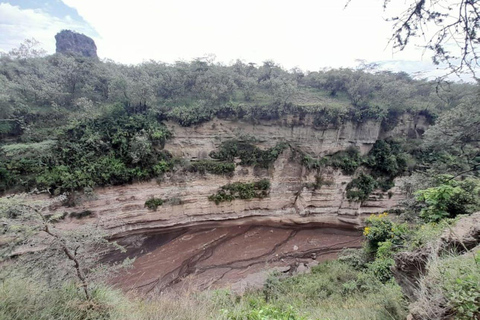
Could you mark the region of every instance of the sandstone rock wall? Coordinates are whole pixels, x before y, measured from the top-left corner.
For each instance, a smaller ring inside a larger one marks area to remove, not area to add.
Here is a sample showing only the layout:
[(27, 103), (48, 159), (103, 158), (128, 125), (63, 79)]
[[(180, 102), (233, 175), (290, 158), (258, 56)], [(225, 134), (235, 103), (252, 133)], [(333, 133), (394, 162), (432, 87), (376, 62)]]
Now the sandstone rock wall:
[(378, 139), (390, 137), (419, 137), (426, 129), (427, 125), (424, 117), (414, 117), (406, 113), (399, 120), (398, 124), (390, 131), (384, 132), (380, 122), (371, 120), (361, 123), (348, 122), (337, 127), (315, 128), (312, 116), (307, 116), (303, 119), (290, 115), (274, 121), (259, 121), (256, 125), (248, 122), (232, 121), (217, 119), (192, 127), (183, 127), (170, 121), (166, 125), (174, 132), (175, 138), (167, 142), (165, 148), (175, 155), (190, 158), (207, 158), (209, 152), (214, 150), (223, 141), (234, 138), (244, 137), (255, 138), (261, 147), (273, 147), (277, 142), (285, 141), (312, 155), (321, 156), (343, 150), (351, 146), (357, 146), (363, 154), (367, 153)]
[[(168, 173), (160, 183), (154, 181), (95, 189), (95, 200), (87, 200), (73, 208), (57, 207), (54, 212), (79, 212), (88, 210), (94, 213), (88, 218), (68, 221), (75, 223), (85, 223), (93, 219), (109, 231), (112, 237), (121, 237), (183, 227), (188, 225), (205, 224), (214, 225), (220, 222), (234, 224), (250, 223), (266, 224), (270, 222), (290, 224), (318, 224), (329, 226), (352, 228), (361, 226), (363, 215), (382, 212), (396, 206), (403, 195), (396, 186), (388, 193), (377, 191), (364, 203), (350, 202), (346, 199), (346, 186), (353, 179), (332, 168), (326, 168), (320, 173), (323, 180), (331, 182), (315, 190), (305, 186), (314, 183), (317, 172), (308, 172), (294, 157), (291, 149), (286, 149), (269, 170), (255, 170), (250, 167), (237, 166), (235, 173), (232, 177), (207, 174), (203, 175), (184, 172)], [(236, 122), (216, 119), (198, 126), (185, 128), (173, 123), (167, 123), (174, 132), (175, 137), (167, 142), (165, 149), (176, 155), (189, 159), (208, 158), (208, 154), (224, 140), (248, 136), (256, 138), (259, 147), (270, 147), (283, 140), (304, 151), (317, 156), (333, 153), (353, 145), (359, 147), (363, 153), (367, 153), (377, 139), (390, 136), (405, 136), (426, 128), (423, 119), (402, 118), (396, 128), (389, 132), (383, 132), (379, 123), (371, 121), (356, 125), (349, 122), (341, 127), (322, 130), (315, 129), (308, 117), (302, 122), (290, 117), (278, 121), (264, 122), (255, 125), (242, 122)], [(269, 196), (263, 199), (237, 200), (217, 205), (208, 200), (208, 196), (215, 193), (221, 185), (238, 181), (247, 182), (267, 178), (272, 182)], [(152, 197), (165, 199), (180, 198), (183, 204), (174, 205), (166, 203), (153, 212), (144, 207), (145, 201)]]
[[(271, 222), (289, 224), (315, 224), (336, 227), (354, 228), (361, 225), (362, 215), (384, 211), (394, 207), (402, 196), (398, 189), (394, 188), (391, 199), (384, 193), (373, 194), (370, 200), (361, 205), (355, 202), (350, 202), (345, 199), (345, 188), (352, 177), (343, 175), (339, 170), (326, 169), (321, 176), (332, 184), (314, 190), (303, 185), (315, 182), (315, 174), (307, 172), (298, 162), (291, 161), (290, 151), (286, 151), (276, 162), (272, 169), (254, 173), (253, 168), (237, 167), (235, 174), (232, 178), (208, 174), (204, 175), (187, 173), (168, 175), (160, 184), (154, 181), (129, 185), (100, 188), (96, 190), (96, 199), (87, 201), (73, 208), (57, 207), (56, 212), (80, 212), (86, 210), (93, 211), (91, 217), (79, 220), (73, 219), (68, 222), (85, 223), (94, 219), (109, 232), (112, 237), (121, 237), (173, 229), (192, 225), (205, 224), (214, 225), (219, 223), (240, 224), (245, 223), (266, 225)], [(271, 190), (269, 196), (263, 199), (239, 200), (217, 204), (208, 200), (208, 196), (216, 192), (221, 185), (237, 181), (252, 181), (268, 177), (271, 182)], [(165, 199), (178, 198), (184, 203), (176, 205), (165, 203), (154, 212), (144, 207), (145, 201), (152, 197)]]

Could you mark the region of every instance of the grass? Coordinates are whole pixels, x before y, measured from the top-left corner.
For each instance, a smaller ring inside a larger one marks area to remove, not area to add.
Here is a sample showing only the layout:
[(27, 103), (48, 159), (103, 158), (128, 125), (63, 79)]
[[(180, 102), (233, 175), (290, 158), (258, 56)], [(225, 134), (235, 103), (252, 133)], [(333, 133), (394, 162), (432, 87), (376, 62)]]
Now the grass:
[(0, 319), (5, 320), (41, 320), (46, 319), (93, 320), (110, 319), (111, 306), (119, 305), (124, 298), (116, 292), (105, 288), (98, 288), (92, 292), (93, 297), (92, 301), (85, 301), (81, 292), (72, 284), (66, 284), (62, 288), (54, 289), (50, 289), (46, 283), (39, 282), (26, 278), (13, 277), (5, 280), (0, 284)]
[(15, 157), (38, 156), (49, 152), (56, 142), (53, 140), (45, 140), (37, 143), (21, 143), (11, 144), (5, 145), (0, 147), (0, 150), (4, 152), (6, 157)]
[(382, 284), (361, 272), (340, 261), (333, 261), (316, 266), (311, 274), (300, 275), (284, 279), (274, 275), (270, 277), (263, 290), (250, 291), (242, 296), (238, 296), (226, 290), (210, 291), (197, 294), (188, 294), (173, 296), (164, 296), (147, 299), (143, 297), (123, 294), (119, 291), (101, 286), (94, 288), (91, 301), (85, 301), (80, 291), (74, 285), (68, 284), (60, 288), (49, 288), (47, 284), (25, 277), (21, 278), (17, 276), (0, 282), (0, 319), (5, 320), (61, 319), (70, 320), (110, 319), (115, 320), (219, 319), (226, 320), (269, 320), (346, 319), (405, 319), (405, 310), (399, 287), (392, 283)]
[(288, 278), (282, 280), (274, 277), (270, 278), (262, 292), (254, 292), (242, 299), (255, 299), (260, 307), (271, 306), (278, 308), (289, 308), (296, 311), (297, 319), (405, 319), (405, 306), (400, 289), (395, 283), (391, 282), (384, 284), (375, 279), (373, 275), (354, 269), (347, 264), (339, 261), (330, 261), (313, 268), (312, 273)]
[(445, 253), (439, 256), (433, 255), (430, 257), (427, 264), (428, 274), (420, 279), (416, 294), (417, 299), (410, 307), (412, 313), (420, 317), (427, 319), (441, 318), (447, 315), (460, 320), (480, 319), (480, 273), (480, 250), (475, 253), (471, 252), (466, 254), (460, 255), (453, 253)]
[(437, 239), (449, 228), (453, 226), (461, 217), (457, 217), (452, 219), (444, 219), (438, 222), (434, 222), (426, 223), (419, 225), (417, 229), (412, 235), (408, 243), (408, 249), (411, 251), (424, 246), (435, 241)]

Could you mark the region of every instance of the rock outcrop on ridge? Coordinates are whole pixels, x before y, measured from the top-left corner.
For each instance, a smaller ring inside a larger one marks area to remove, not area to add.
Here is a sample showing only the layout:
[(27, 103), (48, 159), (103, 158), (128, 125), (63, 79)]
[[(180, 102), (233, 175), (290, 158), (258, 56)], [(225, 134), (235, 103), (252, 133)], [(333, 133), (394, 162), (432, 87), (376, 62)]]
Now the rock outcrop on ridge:
[(97, 53), (97, 48), (93, 39), (83, 34), (68, 30), (63, 30), (55, 35), (56, 43), (56, 53), (67, 54), (73, 54), (80, 55), (84, 57), (94, 58), (98, 58)]

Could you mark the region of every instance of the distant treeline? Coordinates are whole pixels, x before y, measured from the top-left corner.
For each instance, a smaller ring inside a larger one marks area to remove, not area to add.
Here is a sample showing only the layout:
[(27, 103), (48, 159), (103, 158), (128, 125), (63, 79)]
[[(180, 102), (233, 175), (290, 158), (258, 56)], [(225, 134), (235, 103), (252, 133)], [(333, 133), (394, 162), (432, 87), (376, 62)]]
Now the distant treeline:
[(276, 119), (286, 114), (314, 114), (316, 126), (336, 125), (346, 120), (360, 121), (375, 119), (391, 124), (396, 116), (405, 112), (422, 113), (433, 119), (441, 111), (457, 105), (467, 92), (473, 91), (473, 86), (465, 84), (452, 84), (439, 89), (436, 83), (424, 80), (413, 80), (408, 74), (383, 71), (341, 69), (315, 72), (303, 72), (297, 69), (287, 71), (270, 60), (260, 65), (240, 61), (228, 66), (202, 59), (171, 64), (151, 61), (136, 65), (123, 65), (112, 62), (65, 55), (38, 56), (27, 51), (20, 55), (3, 55), (0, 59), (0, 120), (0, 135), (4, 137), (24, 135), (23, 140), (40, 141), (47, 138), (52, 128), (64, 125), (71, 119), (81, 119), (99, 114), (105, 104), (122, 103), (131, 114), (146, 113), (160, 121), (173, 120), (184, 126), (199, 124), (215, 117), (251, 120)]

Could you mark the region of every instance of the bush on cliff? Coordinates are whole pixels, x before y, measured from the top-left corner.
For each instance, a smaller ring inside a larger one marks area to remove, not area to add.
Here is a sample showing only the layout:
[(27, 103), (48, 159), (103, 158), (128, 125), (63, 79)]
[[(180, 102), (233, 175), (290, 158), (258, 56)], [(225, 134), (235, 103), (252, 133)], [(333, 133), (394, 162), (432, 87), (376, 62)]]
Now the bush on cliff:
[(235, 164), (232, 162), (227, 162), (207, 160), (202, 160), (200, 161), (191, 162), (188, 168), (189, 172), (197, 172), (201, 174), (209, 173), (213, 174), (222, 175), (232, 175), (235, 170)]
[(217, 150), (210, 153), (210, 157), (221, 161), (232, 162), (238, 157), (241, 160), (240, 165), (249, 166), (257, 166), (261, 168), (269, 168), (278, 157), (287, 147), (287, 143), (277, 143), (274, 147), (263, 150), (257, 147), (252, 143), (248, 141), (228, 140), (221, 144)]
[(230, 184), (225, 185), (220, 188), (216, 193), (208, 197), (209, 201), (214, 201), (217, 205), (222, 202), (228, 201), (232, 201), (236, 199), (242, 199), (246, 200), (254, 198), (264, 198), (268, 196), (268, 192), (270, 188), (270, 181), (266, 179), (263, 179), (258, 181), (249, 183), (237, 182)]

